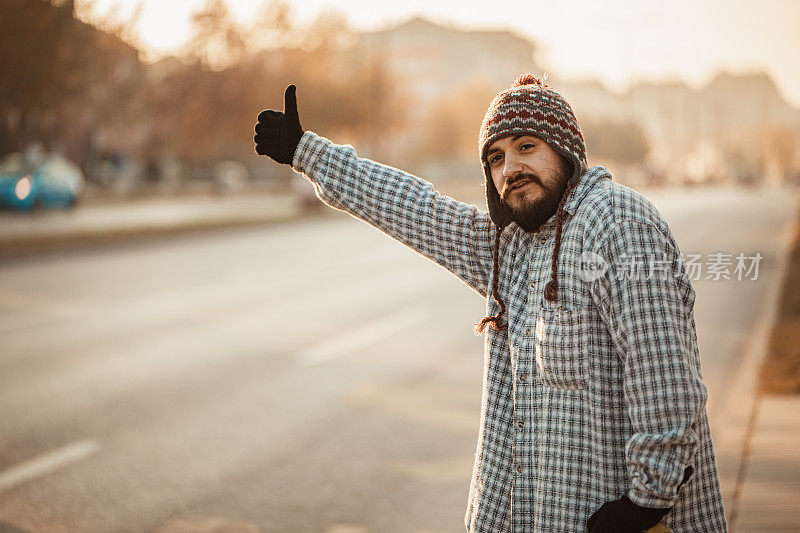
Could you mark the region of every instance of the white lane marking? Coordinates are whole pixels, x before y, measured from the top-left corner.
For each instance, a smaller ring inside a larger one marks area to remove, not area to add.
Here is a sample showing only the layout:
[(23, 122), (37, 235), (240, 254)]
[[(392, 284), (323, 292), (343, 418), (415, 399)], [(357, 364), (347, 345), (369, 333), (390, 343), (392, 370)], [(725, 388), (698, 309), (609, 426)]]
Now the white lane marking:
[(0, 491), (7, 490), (27, 481), (46, 474), (52, 471), (78, 461), (96, 453), (102, 448), (99, 441), (91, 439), (83, 439), (56, 449), (0, 472)]
[(348, 333), (337, 336), (314, 346), (302, 352), (301, 358), (306, 366), (322, 363), (380, 340), (400, 330), (411, 327), (427, 319), (430, 314), (430, 309), (425, 305), (416, 305), (399, 311), (383, 318), (370, 322)]

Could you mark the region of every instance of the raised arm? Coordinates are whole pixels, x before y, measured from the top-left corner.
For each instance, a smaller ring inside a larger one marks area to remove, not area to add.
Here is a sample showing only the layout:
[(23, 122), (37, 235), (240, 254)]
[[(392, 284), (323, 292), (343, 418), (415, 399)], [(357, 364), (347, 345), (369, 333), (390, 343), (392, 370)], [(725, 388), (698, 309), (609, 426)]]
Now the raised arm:
[(288, 86), (284, 113), (268, 110), (260, 113), (255, 138), (257, 152), (271, 157), (281, 163), (289, 164), (313, 183), (318, 197), (328, 205), (348, 213), (370, 224), (450, 271), (485, 298), (492, 265), (494, 227), (487, 212), (480, 211), (476, 206), (458, 201), (440, 193), (427, 181), (395, 168), (357, 156), (352, 145), (338, 145), (310, 131), (303, 132), (299, 125), (293, 86)]

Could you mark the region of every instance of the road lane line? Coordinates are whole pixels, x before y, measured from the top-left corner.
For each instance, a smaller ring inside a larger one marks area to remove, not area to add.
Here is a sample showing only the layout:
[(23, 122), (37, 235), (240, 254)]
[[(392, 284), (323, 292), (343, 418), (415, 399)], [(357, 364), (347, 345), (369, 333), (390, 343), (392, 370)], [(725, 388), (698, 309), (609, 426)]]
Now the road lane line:
[(83, 439), (46, 453), (0, 472), (0, 491), (7, 490), (27, 481), (44, 475), (50, 472), (81, 460), (96, 453), (102, 448), (98, 440), (91, 439)]
[(383, 318), (369, 322), (348, 333), (340, 335), (318, 344), (302, 352), (301, 359), (306, 366), (318, 364), (338, 357), (378, 341), (404, 329), (409, 328), (422, 322), (430, 316), (430, 308), (425, 305), (416, 305), (401, 310)]

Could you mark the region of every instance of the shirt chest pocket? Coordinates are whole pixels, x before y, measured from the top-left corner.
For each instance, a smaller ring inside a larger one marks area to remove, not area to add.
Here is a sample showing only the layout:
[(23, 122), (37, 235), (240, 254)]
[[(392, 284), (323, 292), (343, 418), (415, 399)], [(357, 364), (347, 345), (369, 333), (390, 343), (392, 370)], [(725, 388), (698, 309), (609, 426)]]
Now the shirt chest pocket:
[(589, 361), (589, 338), (588, 307), (571, 310), (558, 307), (541, 309), (534, 329), (533, 342), (534, 356), (539, 378), (544, 385), (564, 389), (583, 389), (588, 387)]

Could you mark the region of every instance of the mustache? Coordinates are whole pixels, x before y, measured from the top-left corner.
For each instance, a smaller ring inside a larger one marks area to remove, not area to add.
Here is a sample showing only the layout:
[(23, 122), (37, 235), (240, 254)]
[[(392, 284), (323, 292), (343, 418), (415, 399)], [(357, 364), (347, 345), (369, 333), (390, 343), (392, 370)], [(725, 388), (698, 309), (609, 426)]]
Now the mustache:
[(517, 175), (513, 180), (508, 180), (506, 183), (506, 189), (510, 191), (528, 182), (533, 182), (543, 187), (541, 179), (535, 174), (526, 173)]

